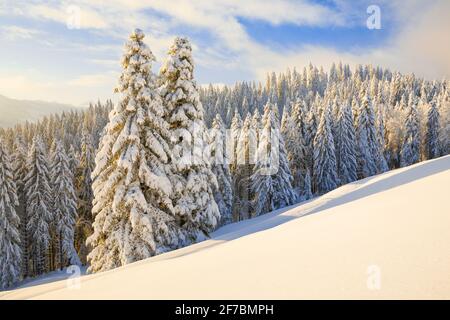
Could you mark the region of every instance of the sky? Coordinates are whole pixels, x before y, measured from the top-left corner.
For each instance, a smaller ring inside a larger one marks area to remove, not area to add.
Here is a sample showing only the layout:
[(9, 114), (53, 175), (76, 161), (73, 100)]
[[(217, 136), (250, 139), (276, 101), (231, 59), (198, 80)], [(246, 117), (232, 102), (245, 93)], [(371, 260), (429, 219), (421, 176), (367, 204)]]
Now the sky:
[[(80, 106), (99, 99), (115, 98), (113, 92), (121, 71), (120, 62), (124, 43), (134, 27), (142, 29), (146, 35), (145, 41), (158, 59), (153, 68), (157, 72), (175, 36), (186, 36), (192, 41), (196, 65), (195, 76), (199, 84), (232, 84), (237, 81), (263, 80), (267, 72), (280, 72), (290, 68), (300, 69), (311, 63), (328, 69), (332, 62), (349, 63), (352, 67), (359, 63), (377, 65), (405, 73), (412, 73), (428, 79), (440, 79), (450, 76), (450, 0), (279, 0), (275, 1), (251, 0), (82, 0), (75, 1), (0, 0), (0, 94), (13, 98), (60, 102)], [(379, 28), (368, 28), (368, 21), (380, 21)], [(380, 10), (375, 12), (373, 6)]]

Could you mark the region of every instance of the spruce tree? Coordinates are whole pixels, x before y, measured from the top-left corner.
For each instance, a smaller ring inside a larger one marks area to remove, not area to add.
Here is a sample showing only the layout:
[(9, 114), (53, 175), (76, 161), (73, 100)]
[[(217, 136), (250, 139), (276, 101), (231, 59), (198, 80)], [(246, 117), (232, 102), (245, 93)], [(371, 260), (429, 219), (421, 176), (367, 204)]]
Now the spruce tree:
[(285, 125), (280, 129), (284, 139), (287, 152), (287, 155), (290, 167), (293, 177), (293, 186), (297, 191), (300, 195), (304, 185), (303, 177), (308, 169), (307, 160), (307, 149), (305, 141), (306, 129), (305, 131), (304, 106), (301, 101), (298, 99), (293, 105), (290, 113), (282, 116), (285, 118)]
[(174, 221), (172, 204), (170, 198), (172, 186), (167, 176), (167, 166), (170, 158), (168, 125), (164, 119), (165, 111), (155, 86), (155, 78), (150, 68), (155, 57), (143, 41), (145, 35), (137, 28), (131, 35), (125, 46), (125, 50), (122, 61), (123, 70), (116, 90), (122, 94), (121, 100), (112, 111), (95, 160), (95, 168), (92, 174), (94, 195), (93, 212), (95, 219), (93, 226), (94, 232), (87, 240), (87, 244), (93, 248), (88, 257), (90, 263), (89, 272), (96, 272), (110, 269), (143, 259), (178, 246), (178, 235), (172, 226)]
[(40, 136), (35, 136), (27, 157), (27, 164), (28, 172), (25, 178), (25, 187), (27, 203), (26, 209), (27, 219), (27, 232), (29, 235), (29, 257), (32, 263), (31, 275), (37, 275), (49, 271), (49, 253), (51, 242), (50, 226), (54, 217), (51, 211), (52, 203), (52, 197), (50, 183), (50, 175), (48, 165), (49, 161), (46, 156), (47, 153), (44, 148)]
[(308, 168), (307, 170), (304, 177), (304, 183), (301, 199), (305, 201), (311, 199), (313, 196), (312, 191), (311, 178)]
[(229, 150), (230, 148), (230, 157), (231, 171), (234, 176), (235, 172), (235, 171), (237, 167), (237, 145), (240, 134), (242, 127), (242, 120), (240, 116), (239, 112), (235, 112), (234, 117), (232, 118), (230, 130), (231, 136)]
[(380, 152), (384, 157), (385, 161), (384, 163), (385, 167), (381, 168), (381, 172), (389, 171), (388, 158), (386, 154), (386, 141), (385, 137), (386, 133), (385, 122), (385, 109), (384, 105), (379, 102), (378, 103), (378, 108), (376, 115), (377, 117), (376, 122), (377, 132), (378, 144)]
[(405, 126), (405, 133), (403, 138), (403, 142), (400, 155), (400, 166), (403, 167), (411, 165), (419, 161), (420, 153), (419, 123), (417, 109), (417, 104), (414, 97), (410, 96), (409, 106), (407, 109), (406, 121)]
[(311, 107), (307, 114), (305, 125), (305, 148), (306, 156), (305, 154), (306, 165), (311, 175), (313, 174), (314, 158), (314, 139), (317, 132), (317, 122), (318, 115), (316, 114), (317, 110), (315, 106), (311, 106)]
[(21, 271), (24, 278), (29, 275), (28, 264), (29, 266), (28, 247), (28, 240), (27, 223), (28, 221), (26, 213), (26, 200), (25, 179), (27, 172), (26, 162), (27, 160), (27, 150), (22, 138), (19, 137), (15, 139), (12, 159), (13, 175), (16, 187), (19, 205), (17, 206), (16, 211), (20, 219), (20, 224), (19, 228), (22, 256)]
[(257, 160), (258, 148), (261, 129), (261, 119), (260, 114), (258, 108), (255, 108), (254, 113), (253, 113), (250, 125), (251, 134), (250, 149), (250, 155), (253, 155), (253, 160), (252, 158), (250, 164), (256, 164)]
[[(94, 148), (92, 142), (92, 137), (87, 128), (85, 123), (83, 126), (81, 137), (81, 148), (76, 170), (77, 174), (75, 188), (76, 186), (77, 202), (77, 216), (75, 234), (75, 247), (82, 262), (86, 264), (87, 260), (88, 249), (86, 245), (86, 240), (92, 233), (92, 227), (93, 221), (92, 208), (93, 194), (91, 177), (95, 162), (94, 159)], [(74, 164), (69, 163), (70, 166)]]
[(54, 155), (52, 161), (53, 166), (51, 172), (52, 186), (53, 212), (56, 235), (58, 242), (57, 249), (58, 263), (61, 269), (68, 265), (81, 265), (80, 260), (75, 250), (74, 243), (74, 232), (77, 215), (76, 206), (76, 195), (75, 195), (73, 174), (70, 170), (68, 158), (61, 142), (56, 139)]
[(338, 152), (337, 165), (337, 171), (340, 183), (342, 184), (346, 184), (357, 180), (357, 164), (356, 159), (355, 136), (355, 131), (353, 121), (352, 109), (350, 103), (347, 103), (339, 109), (337, 132), (336, 143)]
[(430, 104), (428, 109), (426, 129), (425, 147), (427, 159), (431, 159), (435, 158), (439, 156), (439, 118), (440, 116), (437, 108), (436, 101), (432, 100)]
[(5, 147), (4, 141), (0, 138), (0, 289), (5, 289), (16, 283), (21, 278), (21, 266), (22, 262), (20, 242), (20, 234), (19, 229), (20, 223), (20, 219), (15, 210), (19, 204), (16, 192), (16, 187), (13, 176), (13, 171), (11, 165), (11, 160)]
[(356, 117), (356, 131), (357, 153), (358, 172), (358, 176), (360, 179), (377, 174), (378, 169), (374, 154), (378, 144), (376, 140), (374, 121), (373, 117), (372, 106), (367, 94), (359, 106)]
[(203, 157), (205, 130), (203, 118), (203, 108), (199, 98), (198, 88), (194, 78), (194, 64), (191, 45), (187, 39), (177, 37), (168, 52), (168, 56), (161, 69), (160, 75), (162, 82), (162, 94), (166, 110), (168, 111), (167, 118), (172, 136), (172, 143), (173, 157), (171, 167), (173, 173), (172, 180), (174, 187), (172, 198), (177, 221), (186, 236), (187, 243), (195, 242), (208, 236), (210, 232), (214, 230), (220, 219), (220, 213), (214, 198), (213, 189), (217, 184), (216, 178), (210, 169), (210, 165)]
[(253, 204), (255, 215), (260, 215), (295, 203), (297, 197), (292, 186), (293, 178), (289, 168), (286, 151), (283, 138), (280, 133), (279, 122), (277, 115), (276, 105), (266, 104), (263, 119), (263, 128), (261, 132), (258, 148), (257, 164), (255, 164), (251, 180), (252, 191), (254, 195)]
[(229, 158), (226, 143), (226, 129), (220, 116), (220, 114), (217, 114), (213, 121), (210, 136), (210, 154), (213, 174), (214, 172), (218, 183), (218, 187), (215, 191), (214, 197), (219, 209), (221, 216), (220, 224), (223, 225), (228, 224), (232, 222), (232, 216), (233, 194), (232, 181), (229, 166)]
[(322, 194), (330, 191), (334, 189), (338, 186), (337, 166), (335, 152), (334, 140), (331, 129), (332, 124), (331, 121), (331, 112), (330, 107), (325, 107), (322, 113), (316, 136), (314, 139), (314, 160), (313, 183), (313, 190), (317, 193)]
[(234, 175), (235, 191), (236, 189), (235, 198), (235, 213), (237, 217), (237, 220), (241, 220), (251, 218), (253, 215), (251, 203), (252, 198), (251, 193), (250, 177), (253, 169), (255, 156), (253, 153), (255, 144), (255, 137), (254, 132), (251, 127), (251, 119), (249, 113), (245, 119), (241, 129), (237, 144), (236, 153), (236, 169)]
[(438, 109), (440, 121), (440, 134), (439, 145), (441, 150), (440, 154), (442, 156), (446, 155), (450, 153), (450, 94), (450, 90), (448, 87), (449, 83), (447, 81), (447, 90), (442, 91), (438, 99), (439, 103), (439, 107)]

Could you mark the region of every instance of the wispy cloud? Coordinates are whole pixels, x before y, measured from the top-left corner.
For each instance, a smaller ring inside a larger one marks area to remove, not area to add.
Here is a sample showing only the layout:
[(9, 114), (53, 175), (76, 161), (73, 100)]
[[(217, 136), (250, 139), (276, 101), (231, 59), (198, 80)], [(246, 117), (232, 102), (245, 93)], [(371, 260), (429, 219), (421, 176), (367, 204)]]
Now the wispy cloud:
[(104, 85), (106, 84), (113, 85), (116, 81), (118, 79), (119, 73), (110, 71), (112, 72), (96, 74), (92, 74), (82, 75), (78, 77), (67, 82), (68, 86), (85, 87), (92, 87)]
[(42, 34), (42, 32), (34, 29), (21, 27), (13, 25), (8, 25), (10, 26), (6, 26), (0, 27), (0, 34), (2, 38), (9, 40), (31, 39), (32, 38), (40, 34)]

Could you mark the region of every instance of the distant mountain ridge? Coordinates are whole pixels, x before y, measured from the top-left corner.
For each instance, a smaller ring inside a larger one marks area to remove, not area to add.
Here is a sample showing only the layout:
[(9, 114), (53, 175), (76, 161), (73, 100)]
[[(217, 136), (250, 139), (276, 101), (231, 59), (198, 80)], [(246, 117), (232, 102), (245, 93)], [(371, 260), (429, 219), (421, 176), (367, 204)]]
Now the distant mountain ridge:
[(71, 110), (78, 110), (78, 107), (67, 104), (52, 102), (41, 101), (23, 100), (19, 100), (13, 99), (0, 95), (0, 127), (11, 127), (18, 123), (29, 121), (36, 121), (46, 115)]

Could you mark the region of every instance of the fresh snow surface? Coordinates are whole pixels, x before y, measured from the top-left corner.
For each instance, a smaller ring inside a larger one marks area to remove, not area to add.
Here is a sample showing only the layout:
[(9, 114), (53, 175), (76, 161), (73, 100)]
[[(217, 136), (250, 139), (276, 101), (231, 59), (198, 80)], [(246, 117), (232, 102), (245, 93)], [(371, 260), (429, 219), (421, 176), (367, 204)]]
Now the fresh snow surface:
[(41, 284), (26, 283), (26, 287), (0, 293), (1, 299), (257, 299), (352, 298), (375, 299), (432, 299), (450, 299), (450, 203), (448, 198), (450, 182), (450, 155), (348, 184), (321, 197), (250, 220), (225, 226), (214, 233), (212, 239), (110, 271), (81, 277), (80, 286), (69, 286), (67, 280)]

